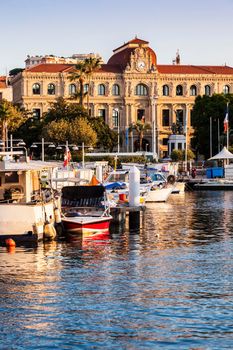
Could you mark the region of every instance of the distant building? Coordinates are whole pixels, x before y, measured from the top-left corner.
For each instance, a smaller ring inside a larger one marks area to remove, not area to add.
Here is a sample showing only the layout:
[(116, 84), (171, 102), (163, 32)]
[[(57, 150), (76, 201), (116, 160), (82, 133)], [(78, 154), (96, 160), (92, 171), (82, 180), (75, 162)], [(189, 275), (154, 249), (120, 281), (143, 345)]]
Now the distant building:
[[(174, 124), (178, 123), (180, 134), (187, 130), (188, 143), (193, 135), (192, 120), (192, 109), (197, 95), (211, 95), (215, 93), (233, 93), (233, 68), (225, 66), (182, 65), (179, 51), (173, 64), (167, 65), (158, 64), (156, 54), (147, 41), (136, 38), (113, 50), (113, 54), (106, 64), (102, 64), (101, 68), (93, 73), (90, 83), (86, 82), (84, 89), (89, 91), (89, 108), (92, 116), (101, 116), (109, 126), (117, 131), (119, 127), (122, 142), (121, 149), (130, 151), (138, 149), (137, 136), (135, 132), (128, 135), (127, 128), (138, 120), (144, 121), (151, 124), (151, 129), (144, 134), (143, 149), (156, 152), (160, 158), (168, 156), (168, 140), (174, 133)], [(27, 109), (34, 112), (35, 117), (40, 118), (50, 107), (50, 102), (54, 102), (59, 96), (67, 98), (78, 89), (78, 82), (71, 82), (68, 77), (73, 68), (73, 63), (40, 63), (25, 70), (12, 78), (13, 94), (14, 102), (19, 103)], [(171, 141), (169, 150), (170, 152), (176, 145)], [(177, 144), (178, 148), (183, 148), (182, 144)]]
[(0, 76), (0, 100), (5, 99), (11, 102), (13, 98), (12, 90), (12, 86), (10, 84), (9, 86), (8, 77), (6, 76)]
[(39, 64), (75, 64), (79, 61), (82, 61), (86, 59), (91, 57), (94, 58), (98, 58), (103, 64), (102, 56), (101, 58), (99, 54), (90, 53), (88, 54), (75, 54), (70, 57), (63, 57), (51, 55), (40, 56), (36, 55), (37, 56), (32, 56), (28, 55), (26, 60), (25, 61), (25, 67), (28, 68), (32, 67)]

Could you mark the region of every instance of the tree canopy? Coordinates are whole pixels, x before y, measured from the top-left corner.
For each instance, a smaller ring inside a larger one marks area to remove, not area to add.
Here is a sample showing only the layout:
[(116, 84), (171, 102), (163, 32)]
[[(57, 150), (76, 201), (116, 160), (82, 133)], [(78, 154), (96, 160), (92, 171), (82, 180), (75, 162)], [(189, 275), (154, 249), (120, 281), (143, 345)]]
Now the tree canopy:
[[(77, 133), (74, 128), (78, 125), (78, 119), (81, 119), (79, 126), (80, 128), (84, 128), (85, 132), (81, 133), (81, 130), (78, 136), (79, 142), (85, 142), (86, 144), (95, 145), (99, 148), (103, 147), (105, 149), (112, 150), (117, 142), (117, 134), (109, 128), (108, 124), (105, 123), (103, 118), (99, 117), (93, 117), (89, 116), (86, 110), (81, 106), (77, 103), (69, 102), (62, 98), (58, 98), (56, 102), (52, 103), (49, 111), (44, 115), (43, 122), (43, 134), (47, 135), (47, 137), (52, 137), (52, 133), (55, 137), (56, 122), (58, 129), (58, 135), (62, 124), (64, 125), (64, 137), (71, 142), (76, 137)], [(50, 136), (45, 132), (48, 127), (53, 129)], [(70, 124), (70, 130), (68, 131), (68, 124)], [(91, 138), (88, 143), (87, 136)]]
[[(226, 137), (223, 130), (224, 120), (226, 113), (227, 107), (227, 103), (229, 103), (229, 127), (231, 127), (233, 120), (233, 95), (231, 94), (226, 95), (222, 94), (215, 94), (211, 96), (199, 96), (196, 98), (192, 113), (192, 119), (191, 123), (194, 129), (194, 136), (192, 142), (192, 147), (197, 153), (205, 156), (205, 158), (209, 158), (210, 154), (210, 128), (212, 128), (212, 146), (213, 154), (218, 153), (218, 140), (221, 144), (220, 145), (221, 148), (226, 145)], [(233, 140), (229, 141), (233, 142)], [(219, 138), (218, 133), (220, 136)]]
[(6, 140), (8, 131), (9, 132), (13, 132), (19, 128), (28, 118), (28, 115), (25, 110), (20, 110), (20, 108), (16, 106), (15, 106), (10, 102), (4, 99), (0, 101), (0, 122), (1, 138), (4, 142)]

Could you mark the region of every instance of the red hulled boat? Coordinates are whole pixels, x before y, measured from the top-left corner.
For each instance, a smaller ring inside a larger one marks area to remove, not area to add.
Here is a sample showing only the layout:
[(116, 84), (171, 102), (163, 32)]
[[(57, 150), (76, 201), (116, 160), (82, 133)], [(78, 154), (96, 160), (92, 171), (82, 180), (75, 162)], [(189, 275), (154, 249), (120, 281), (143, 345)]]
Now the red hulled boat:
[(109, 234), (109, 227), (112, 217), (109, 212), (109, 208), (106, 201), (105, 192), (105, 188), (100, 185), (96, 186), (71, 186), (63, 187), (62, 192), (62, 220), (66, 234), (70, 237), (74, 237), (81, 234), (85, 237), (90, 236), (96, 236), (105, 234)]

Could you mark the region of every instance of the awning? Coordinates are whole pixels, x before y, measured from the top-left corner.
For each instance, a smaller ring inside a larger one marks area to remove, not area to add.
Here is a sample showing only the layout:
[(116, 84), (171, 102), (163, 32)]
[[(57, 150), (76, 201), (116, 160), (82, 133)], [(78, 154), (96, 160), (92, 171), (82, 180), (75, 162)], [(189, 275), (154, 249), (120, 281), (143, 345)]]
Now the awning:
[(233, 154), (229, 151), (228, 150), (225, 146), (219, 153), (212, 157), (207, 160), (211, 160), (226, 159), (233, 159)]

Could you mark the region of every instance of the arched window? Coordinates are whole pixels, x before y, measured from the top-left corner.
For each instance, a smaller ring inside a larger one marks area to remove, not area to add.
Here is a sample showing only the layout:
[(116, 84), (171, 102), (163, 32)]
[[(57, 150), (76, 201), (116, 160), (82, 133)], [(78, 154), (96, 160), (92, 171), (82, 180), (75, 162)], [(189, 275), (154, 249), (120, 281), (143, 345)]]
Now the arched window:
[(136, 87), (135, 95), (136, 94), (138, 96), (147, 96), (148, 94), (148, 90), (146, 86), (142, 84), (138, 84)]
[(190, 88), (190, 96), (196, 96), (197, 94), (197, 89), (195, 85), (192, 85)]
[(48, 86), (47, 91), (48, 95), (55, 95), (55, 85), (52, 83), (48, 84)]
[(84, 84), (83, 90), (84, 88), (84, 93), (88, 93), (89, 89), (89, 84)]
[(69, 87), (69, 95), (72, 95), (76, 93), (76, 85), (74, 84), (70, 84)]
[(40, 84), (39, 83), (35, 83), (34, 85), (33, 83), (32, 89), (32, 93), (35, 95), (39, 95), (40, 93)]
[(227, 85), (226, 84), (223, 88), (223, 93), (225, 94), (229, 94), (230, 92), (230, 87)]
[(205, 92), (204, 92), (206, 96), (210, 96), (211, 94), (211, 89), (209, 85), (206, 85), (205, 88)]
[(163, 91), (162, 89), (163, 96), (169, 96), (169, 86), (167, 85), (163, 85)]
[(176, 88), (176, 96), (182, 96), (183, 94), (183, 89), (182, 85), (177, 85)]
[(112, 87), (112, 95), (115, 96), (119, 96), (120, 94), (120, 89), (118, 84), (114, 84)]
[(99, 86), (98, 84), (98, 95), (105, 95), (105, 85), (104, 84), (100, 84)]

